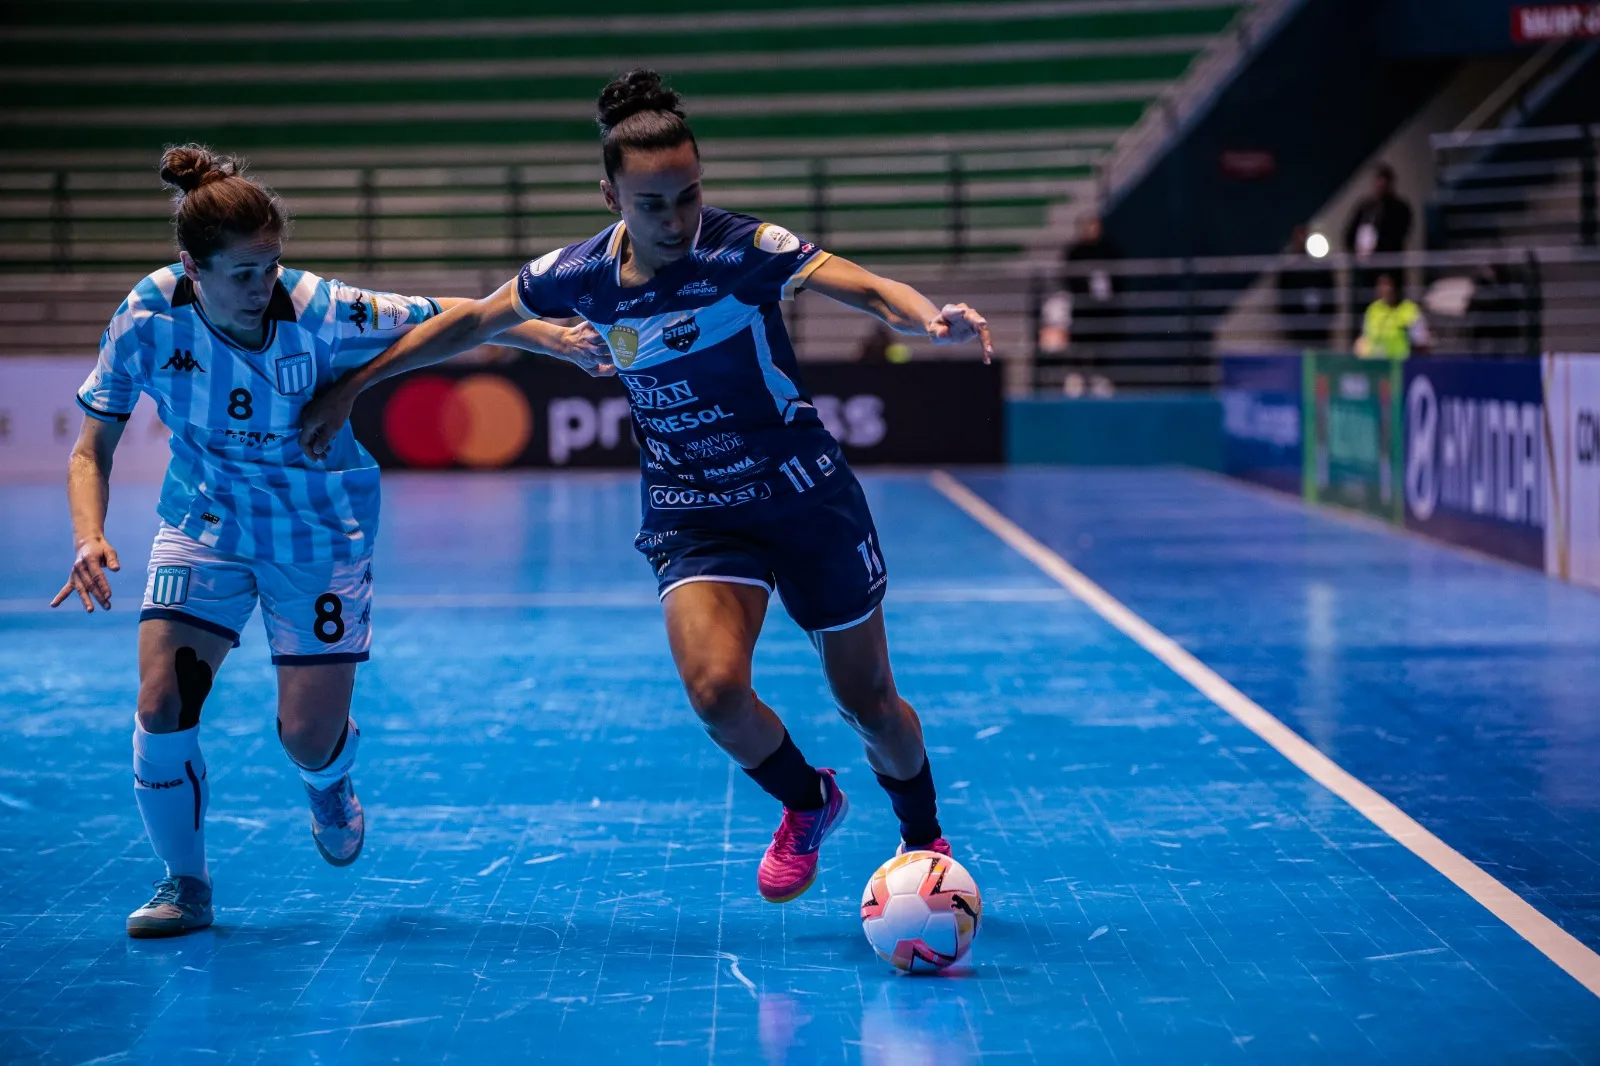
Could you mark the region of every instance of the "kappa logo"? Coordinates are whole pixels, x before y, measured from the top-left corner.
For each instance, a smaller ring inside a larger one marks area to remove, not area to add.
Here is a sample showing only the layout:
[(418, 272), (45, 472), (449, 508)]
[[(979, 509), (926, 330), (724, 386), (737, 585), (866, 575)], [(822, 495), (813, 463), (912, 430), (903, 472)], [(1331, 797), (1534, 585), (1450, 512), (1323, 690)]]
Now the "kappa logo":
[(701, 296), (716, 296), (719, 292), (718, 286), (708, 281), (702, 280), (695, 280), (685, 285), (675, 294), (680, 297)]
[(175, 349), (171, 357), (160, 369), (189, 372), (197, 370), (201, 373), (206, 373), (205, 368), (192, 356), (192, 351)]
[(359, 333), (364, 334), (369, 318), (369, 313), (365, 299), (359, 299), (351, 303), (348, 315), (349, 321), (357, 327)]
[(670, 324), (663, 329), (663, 342), (671, 348), (679, 352), (688, 352), (700, 337), (700, 328), (694, 315), (690, 315), (686, 318)]

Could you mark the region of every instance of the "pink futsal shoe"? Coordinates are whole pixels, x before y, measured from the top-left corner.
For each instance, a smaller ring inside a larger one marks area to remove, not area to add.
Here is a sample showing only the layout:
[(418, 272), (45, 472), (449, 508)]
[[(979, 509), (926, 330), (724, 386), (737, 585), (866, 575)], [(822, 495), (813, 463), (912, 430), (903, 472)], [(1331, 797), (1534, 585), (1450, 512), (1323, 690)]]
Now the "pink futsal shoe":
[(948, 858), (953, 858), (951, 846), (944, 837), (939, 837), (929, 843), (913, 848), (902, 842), (897, 849), (896, 854), (903, 855), (910, 851), (931, 851)]
[(782, 821), (763, 857), (758, 872), (759, 893), (769, 902), (782, 903), (792, 901), (809, 889), (816, 877), (818, 862), (818, 848), (844, 819), (849, 809), (848, 799), (835, 780), (835, 772), (830, 769), (819, 769), (824, 797), (823, 807), (813, 811), (797, 811), (785, 807)]

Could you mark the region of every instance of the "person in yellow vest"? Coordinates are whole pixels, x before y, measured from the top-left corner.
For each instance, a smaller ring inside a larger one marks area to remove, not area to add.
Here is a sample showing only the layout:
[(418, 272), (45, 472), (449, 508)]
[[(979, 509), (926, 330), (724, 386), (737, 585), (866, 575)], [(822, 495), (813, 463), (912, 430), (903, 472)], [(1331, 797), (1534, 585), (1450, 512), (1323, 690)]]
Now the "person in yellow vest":
[(1426, 351), (1432, 344), (1425, 317), (1413, 301), (1404, 298), (1394, 278), (1388, 274), (1379, 274), (1376, 285), (1377, 299), (1366, 309), (1362, 334), (1355, 344), (1357, 356), (1372, 358), (1404, 358), (1416, 351)]

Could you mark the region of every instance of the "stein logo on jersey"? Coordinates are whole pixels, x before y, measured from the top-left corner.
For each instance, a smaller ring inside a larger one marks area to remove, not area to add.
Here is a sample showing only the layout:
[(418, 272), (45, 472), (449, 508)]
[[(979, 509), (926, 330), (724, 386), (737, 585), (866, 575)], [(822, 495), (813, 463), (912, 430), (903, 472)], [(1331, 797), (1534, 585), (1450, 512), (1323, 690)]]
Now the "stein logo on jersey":
[(157, 567), (154, 576), (151, 603), (161, 606), (178, 606), (186, 603), (191, 570), (186, 566), (163, 565)]
[(310, 390), (313, 378), (313, 356), (309, 353), (297, 353), (278, 358), (275, 363), (278, 389), (282, 395), (294, 395)]
[(688, 352), (694, 345), (700, 335), (700, 328), (694, 316), (690, 316), (667, 325), (663, 331), (663, 342), (669, 347), (679, 352)]

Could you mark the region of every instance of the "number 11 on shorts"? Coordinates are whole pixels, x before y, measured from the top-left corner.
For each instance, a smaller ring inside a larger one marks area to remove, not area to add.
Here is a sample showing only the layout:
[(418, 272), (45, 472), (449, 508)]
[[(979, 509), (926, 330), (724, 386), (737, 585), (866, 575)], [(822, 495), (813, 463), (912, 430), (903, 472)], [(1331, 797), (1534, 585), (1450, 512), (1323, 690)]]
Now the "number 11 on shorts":
[(809, 475), (798, 457), (794, 457), (780, 465), (780, 468), (792, 484), (797, 492), (803, 492), (811, 488), (815, 487), (815, 483)]
[(875, 541), (875, 536), (869, 535), (865, 541), (859, 543), (857, 547), (865, 565), (869, 579), (874, 579), (885, 574), (885, 569)]

